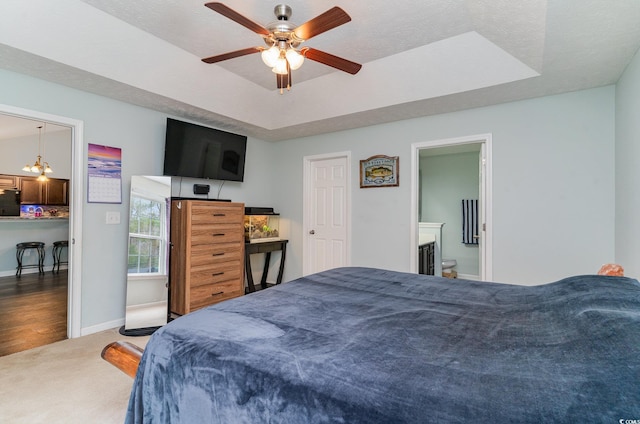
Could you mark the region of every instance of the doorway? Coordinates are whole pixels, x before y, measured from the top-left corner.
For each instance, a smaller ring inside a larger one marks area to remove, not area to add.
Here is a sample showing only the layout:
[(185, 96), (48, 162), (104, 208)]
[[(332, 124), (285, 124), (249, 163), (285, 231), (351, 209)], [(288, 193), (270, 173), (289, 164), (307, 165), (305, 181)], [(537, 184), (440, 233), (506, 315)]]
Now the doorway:
[[(420, 156), (429, 152), (448, 153), (453, 154), (463, 152), (477, 152), (478, 170), (478, 227), (477, 242), (478, 278), (486, 282), (492, 279), (492, 239), (491, 186), (491, 134), (486, 134), (464, 137), (423, 142), (412, 144), (412, 176), (411, 183), (412, 197), (411, 220), (411, 252), (410, 265), (412, 272), (417, 272), (418, 265), (417, 256), (419, 240), (419, 226), (421, 202), (420, 177)], [(455, 222), (444, 225), (458, 227), (460, 220)]]
[(0, 114), (67, 127), (71, 128), (71, 173), (69, 193), (68, 275), (67, 302), (67, 338), (73, 338), (81, 336), (81, 273), (82, 267), (81, 242), (82, 238), (83, 162), (83, 121), (16, 107), (8, 105), (0, 104)]
[(303, 194), (303, 276), (329, 269), (350, 265), (350, 219), (351, 190), (350, 151), (331, 154), (304, 157)]

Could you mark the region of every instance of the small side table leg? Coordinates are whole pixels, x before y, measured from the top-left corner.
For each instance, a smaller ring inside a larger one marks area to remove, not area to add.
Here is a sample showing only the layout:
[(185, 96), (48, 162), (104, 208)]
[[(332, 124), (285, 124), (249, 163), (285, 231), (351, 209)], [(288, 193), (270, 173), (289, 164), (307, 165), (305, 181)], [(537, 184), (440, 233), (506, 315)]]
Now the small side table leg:
[(251, 270), (250, 256), (251, 255), (245, 251), (245, 269), (247, 280), (247, 288), (249, 293), (256, 292), (255, 288)]
[(280, 263), (276, 284), (280, 284), (282, 282), (284, 266), (285, 265), (286, 249), (286, 243), (283, 243), (282, 246)]
[(267, 288), (267, 284), (266, 282), (268, 274), (269, 264), (270, 264), (271, 252), (266, 252), (265, 255), (265, 259), (264, 266), (261, 278), (261, 286), (262, 290)]

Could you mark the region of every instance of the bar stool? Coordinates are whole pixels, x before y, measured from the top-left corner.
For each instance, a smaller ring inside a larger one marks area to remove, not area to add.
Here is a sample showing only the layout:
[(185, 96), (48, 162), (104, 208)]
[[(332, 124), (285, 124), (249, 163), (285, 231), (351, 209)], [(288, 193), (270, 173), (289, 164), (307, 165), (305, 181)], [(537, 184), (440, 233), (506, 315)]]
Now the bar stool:
[(52, 272), (59, 272), (60, 264), (68, 264), (68, 260), (66, 261), (61, 261), (61, 256), (63, 248), (68, 248), (68, 241), (66, 240), (64, 241), (57, 241), (53, 243), (52, 256), (53, 254), (53, 265)]
[[(20, 277), (23, 269), (28, 268), (33, 268), (37, 267), (40, 273), (44, 274), (44, 265), (45, 251), (44, 246), (46, 245), (42, 242), (24, 242), (16, 244), (16, 257), (18, 265), (17, 267), (16, 276)], [(38, 264), (23, 265), (23, 258), (24, 254), (27, 249), (36, 249), (38, 257)]]

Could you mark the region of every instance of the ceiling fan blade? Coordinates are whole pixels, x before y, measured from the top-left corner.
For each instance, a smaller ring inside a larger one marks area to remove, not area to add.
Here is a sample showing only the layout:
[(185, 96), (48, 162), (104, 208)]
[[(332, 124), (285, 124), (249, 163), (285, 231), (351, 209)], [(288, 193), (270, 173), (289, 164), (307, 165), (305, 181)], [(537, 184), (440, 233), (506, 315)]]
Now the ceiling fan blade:
[(261, 47), (251, 47), (244, 49), (235, 51), (202, 59), (202, 61), (209, 64), (218, 62), (238, 57), (254, 53), (262, 52), (263, 48)]
[(254, 32), (261, 35), (268, 36), (269, 32), (266, 28), (259, 24), (254, 22), (240, 14), (232, 9), (221, 3), (217, 2), (210, 2), (205, 4), (205, 6), (218, 13), (236, 22)]
[(313, 48), (304, 48), (301, 52), (306, 58), (324, 64), (354, 75), (361, 69), (362, 65), (339, 57)]
[(342, 9), (336, 6), (299, 26), (293, 31), (295, 36), (303, 40), (307, 40), (315, 36), (351, 21), (351, 17)]

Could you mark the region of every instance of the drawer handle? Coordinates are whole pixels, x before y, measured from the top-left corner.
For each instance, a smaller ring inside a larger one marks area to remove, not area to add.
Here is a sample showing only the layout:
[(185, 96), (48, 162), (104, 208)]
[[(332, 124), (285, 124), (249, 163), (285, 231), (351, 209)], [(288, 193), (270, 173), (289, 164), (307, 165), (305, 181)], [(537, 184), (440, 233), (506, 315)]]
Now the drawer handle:
[(218, 296), (224, 294), (224, 291), (219, 291), (221, 292), (212, 293), (211, 296)]
[(216, 273), (213, 273), (212, 276), (217, 276), (224, 275), (224, 272), (220, 272)]
[(221, 217), (221, 216), (223, 217), (227, 215), (223, 213), (215, 213), (212, 215), (216, 217)]
[(225, 233), (215, 233), (211, 235), (214, 237), (226, 236), (225, 235)]
[(224, 252), (221, 252), (217, 253), (213, 253), (212, 256), (224, 256), (225, 253)]

